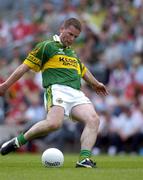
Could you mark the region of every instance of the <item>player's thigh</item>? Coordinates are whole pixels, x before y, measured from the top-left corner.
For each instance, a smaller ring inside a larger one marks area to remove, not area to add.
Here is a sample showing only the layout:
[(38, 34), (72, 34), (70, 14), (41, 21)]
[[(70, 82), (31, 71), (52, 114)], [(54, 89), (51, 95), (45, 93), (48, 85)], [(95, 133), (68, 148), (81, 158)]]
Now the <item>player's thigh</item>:
[(71, 114), (72, 118), (73, 119), (78, 121), (81, 122), (86, 123), (89, 119), (93, 120), (91, 119), (98, 119), (98, 115), (95, 110), (92, 104), (88, 103), (90, 104), (84, 104), (78, 105), (72, 108)]
[(48, 112), (46, 120), (49, 122), (55, 123), (62, 124), (64, 117), (64, 108), (60, 106), (52, 106)]

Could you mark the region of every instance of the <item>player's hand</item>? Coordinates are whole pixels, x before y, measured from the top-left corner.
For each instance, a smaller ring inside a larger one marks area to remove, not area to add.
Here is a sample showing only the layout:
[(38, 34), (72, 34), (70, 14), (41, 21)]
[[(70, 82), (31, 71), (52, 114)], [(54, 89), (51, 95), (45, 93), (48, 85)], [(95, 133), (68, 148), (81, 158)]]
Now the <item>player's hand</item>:
[(99, 83), (93, 86), (92, 87), (98, 95), (104, 95), (104, 96), (108, 95), (108, 92), (106, 86), (102, 83), (99, 82)]

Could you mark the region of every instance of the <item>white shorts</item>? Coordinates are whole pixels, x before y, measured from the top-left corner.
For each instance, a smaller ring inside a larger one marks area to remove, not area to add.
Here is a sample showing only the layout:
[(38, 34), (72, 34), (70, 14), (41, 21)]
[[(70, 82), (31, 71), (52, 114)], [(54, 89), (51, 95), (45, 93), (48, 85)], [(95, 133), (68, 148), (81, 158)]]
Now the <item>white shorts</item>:
[(83, 104), (91, 103), (91, 101), (85, 95), (81, 90), (77, 90), (72, 88), (68, 86), (55, 84), (46, 89), (44, 96), (44, 102), (46, 110), (47, 110), (51, 109), (49, 108), (55, 105), (63, 107), (65, 112), (65, 115), (70, 116), (70, 115), (72, 108), (78, 105)]

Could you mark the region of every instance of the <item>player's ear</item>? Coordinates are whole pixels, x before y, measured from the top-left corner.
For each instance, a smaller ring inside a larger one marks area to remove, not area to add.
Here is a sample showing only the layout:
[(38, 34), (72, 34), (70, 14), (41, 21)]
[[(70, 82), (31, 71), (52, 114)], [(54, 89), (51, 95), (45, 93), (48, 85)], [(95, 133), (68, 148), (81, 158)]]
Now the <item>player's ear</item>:
[(64, 28), (64, 26), (62, 25), (59, 30), (61, 34), (63, 32)]

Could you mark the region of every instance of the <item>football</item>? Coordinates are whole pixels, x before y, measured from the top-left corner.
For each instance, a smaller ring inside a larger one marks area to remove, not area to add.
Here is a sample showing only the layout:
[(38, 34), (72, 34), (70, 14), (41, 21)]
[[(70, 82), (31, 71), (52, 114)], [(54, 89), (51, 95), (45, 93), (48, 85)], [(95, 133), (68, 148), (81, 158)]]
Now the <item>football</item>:
[(58, 149), (56, 148), (50, 148), (46, 150), (45, 150), (42, 155), (42, 164), (46, 167), (61, 167), (63, 165), (64, 161), (64, 157), (63, 153)]

